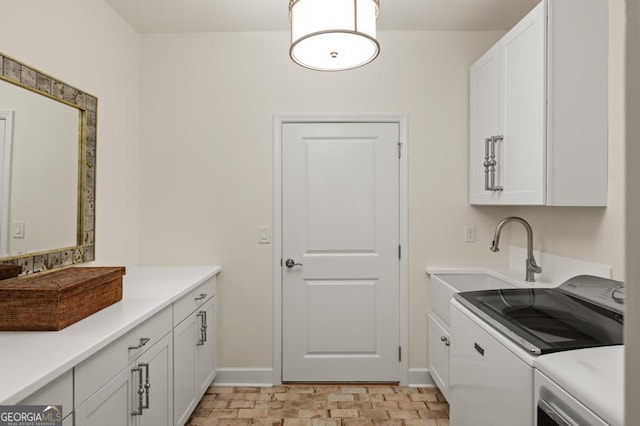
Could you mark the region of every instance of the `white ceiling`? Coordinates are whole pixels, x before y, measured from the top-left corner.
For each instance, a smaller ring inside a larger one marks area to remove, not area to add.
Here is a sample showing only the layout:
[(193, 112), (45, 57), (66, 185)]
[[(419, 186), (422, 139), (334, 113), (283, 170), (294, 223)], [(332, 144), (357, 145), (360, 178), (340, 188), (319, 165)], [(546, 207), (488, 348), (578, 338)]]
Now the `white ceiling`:
[[(109, 5), (141, 33), (212, 32), (223, 31), (289, 31), (288, 10), (288, 0), (105, 0)], [(378, 30), (508, 30), (541, 0), (381, 0)]]

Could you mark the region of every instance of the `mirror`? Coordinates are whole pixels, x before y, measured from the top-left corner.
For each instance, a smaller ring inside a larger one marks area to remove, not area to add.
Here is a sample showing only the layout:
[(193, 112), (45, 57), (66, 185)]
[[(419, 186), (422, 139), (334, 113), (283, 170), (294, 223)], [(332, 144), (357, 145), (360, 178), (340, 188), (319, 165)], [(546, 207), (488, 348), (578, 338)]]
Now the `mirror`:
[(0, 264), (20, 266), (22, 275), (45, 271), (88, 261), (94, 260), (94, 211), (97, 98), (66, 84), (61, 81), (0, 53)]

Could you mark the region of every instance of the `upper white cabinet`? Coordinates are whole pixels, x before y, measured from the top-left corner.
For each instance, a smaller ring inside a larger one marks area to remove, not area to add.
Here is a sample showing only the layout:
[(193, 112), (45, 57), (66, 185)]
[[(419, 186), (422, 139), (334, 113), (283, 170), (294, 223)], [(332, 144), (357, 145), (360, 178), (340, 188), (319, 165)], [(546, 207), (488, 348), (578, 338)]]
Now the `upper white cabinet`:
[(470, 68), (470, 204), (578, 206), (605, 206), (607, 201), (608, 29), (608, 2), (604, 0), (545, 0), (537, 6)]

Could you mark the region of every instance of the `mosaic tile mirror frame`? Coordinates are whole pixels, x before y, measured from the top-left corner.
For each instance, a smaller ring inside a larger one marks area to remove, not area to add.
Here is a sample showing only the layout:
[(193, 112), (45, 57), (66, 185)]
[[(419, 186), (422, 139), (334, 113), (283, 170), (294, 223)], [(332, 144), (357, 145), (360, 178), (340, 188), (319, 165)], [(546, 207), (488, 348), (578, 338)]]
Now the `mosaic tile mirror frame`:
[(77, 194), (78, 200), (76, 246), (50, 248), (49, 250), (0, 258), (0, 265), (16, 265), (19, 275), (27, 275), (65, 267), (94, 260), (95, 246), (95, 178), (96, 152), (97, 98), (62, 81), (6, 55), (0, 52), (0, 79), (30, 91), (55, 100), (75, 108), (79, 111), (78, 148), (78, 171)]

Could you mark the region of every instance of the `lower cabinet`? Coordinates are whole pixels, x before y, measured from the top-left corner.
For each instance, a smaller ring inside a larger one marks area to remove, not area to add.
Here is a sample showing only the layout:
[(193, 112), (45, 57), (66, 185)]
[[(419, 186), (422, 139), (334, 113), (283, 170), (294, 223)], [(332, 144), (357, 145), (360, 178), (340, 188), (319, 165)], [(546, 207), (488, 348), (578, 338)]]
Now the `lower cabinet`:
[(76, 365), (20, 402), (25, 405), (63, 405), (63, 426), (163, 426), (184, 425), (216, 375), (216, 309), (215, 304), (216, 276), (207, 280), (100, 350)]
[(116, 425), (127, 426), (172, 426), (172, 411), (173, 383), (172, 367), (173, 361), (173, 340), (170, 332), (123, 370), (76, 409), (75, 426), (112, 426)]
[(214, 378), (216, 373), (215, 366), (215, 343), (216, 339), (215, 308), (215, 298), (211, 298), (174, 328), (174, 401), (173, 399), (175, 425), (183, 426), (188, 420), (190, 415)]
[(433, 313), (428, 313), (428, 354), (429, 364), (428, 366), (429, 372), (437, 386), (441, 391), (445, 398), (449, 399), (449, 360), (450, 334), (448, 330), (437, 318)]

